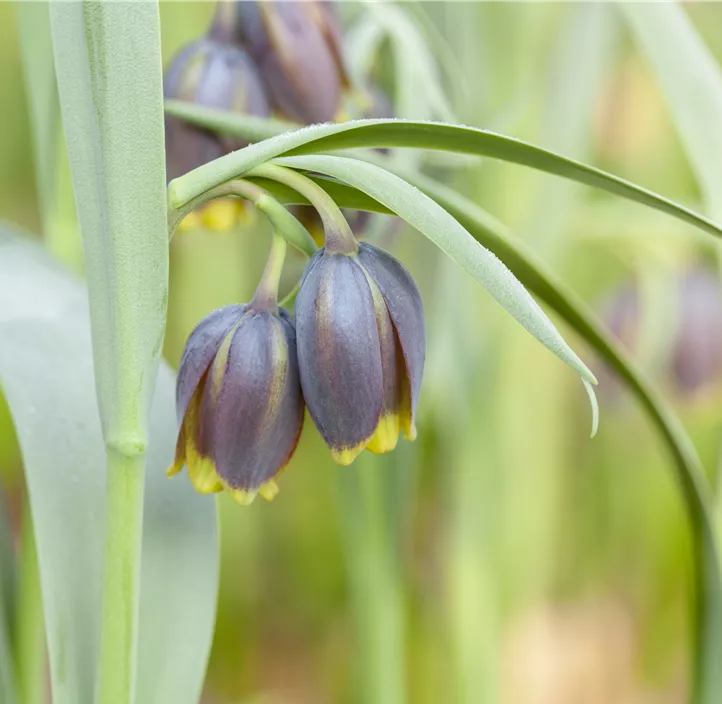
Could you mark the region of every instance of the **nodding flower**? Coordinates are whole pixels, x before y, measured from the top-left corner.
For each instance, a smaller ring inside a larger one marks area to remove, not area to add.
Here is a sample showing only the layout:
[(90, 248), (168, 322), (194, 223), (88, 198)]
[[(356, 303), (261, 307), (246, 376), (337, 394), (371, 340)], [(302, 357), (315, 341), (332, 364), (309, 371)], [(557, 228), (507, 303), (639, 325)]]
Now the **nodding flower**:
[(276, 478), (289, 462), (294, 452), (302, 430), (305, 409), (300, 383), (296, 346), (296, 334), (291, 316), (277, 304), (277, 291), (285, 253), (285, 242), (275, 234), (267, 265), (251, 303), (227, 306), (208, 315), (190, 335), (180, 365), (176, 390), (177, 412), (180, 424), (175, 461), (167, 473), (174, 476), (186, 464), (193, 485), (200, 493), (213, 493), (225, 490), (240, 504), (250, 504), (258, 493), (269, 501), (278, 493)]
[[(270, 108), (258, 72), (250, 57), (242, 48), (221, 42), (211, 37), (205, 37), (187, 46), (176, 55), (165, 75), (164, 86), (164, 97), (179, 99), (207, 107), (231, 110), (259, 116), (269, 116)], [(241, 139), (225, 137), (192, 125), (169, 115), (166, 119), (166, 155), (168, 180), (176, 178), (199, 166), (245, 145)]]
[(309, 1), (303, 2), (252, 2), (240, 1), (235, 3), (237, 16), (239, 37), (258, 67), (274, 108), (287, 118), (306, 124), (333, 121), (341, 108), (341, 92), (348, 83), (342, 55), (340, 28), (332, 7), (325, 3)]
[(308, 411), (337, 463), (348, 466), (365, 448), (378, 454), (394, 450), (401, 430), (409, 440), (415, 437), (414, 415), (420, 391), (426, 352), (424, 313), (420, 294), (410, 274), (399, 261), (383, 250), (368, 243), (360, 243), (354, 253), (341, 253), (322, 248), (311, 258), (303, 277), (296, 302), (297, 342), (301, 383)]

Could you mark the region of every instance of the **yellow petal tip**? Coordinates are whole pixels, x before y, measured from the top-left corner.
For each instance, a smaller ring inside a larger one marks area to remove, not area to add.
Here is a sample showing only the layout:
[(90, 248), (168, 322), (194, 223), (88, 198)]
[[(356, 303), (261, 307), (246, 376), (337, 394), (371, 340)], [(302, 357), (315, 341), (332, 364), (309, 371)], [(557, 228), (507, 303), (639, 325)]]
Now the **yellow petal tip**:
[(355, 446), (337, 449), (331, 448), (331, 454), (334, 461), (341, 466), (347, 466), (351, 464), (365, 448), (369, 441), (365, 441)]
[(387, 414), (381, 418), (374, 434), (368, 444), (366, 449), (376, 454), (383, 454), (394, 450), (398, 442), (398, 438), (400, 430), (400, 419), (398, 414)]
[(270, 480), (261, 486), (258, 492), (266, 501), (271, 501), (277, 496), (279, 492), (279, 488), (277, 484), (274, 480)]
[(193, 485), (198, 492), (202, 494), (207, 494), (216, 493), (222, 490), (223, 486), (217, 472), (212, 459), (195, 456), (188, 461), (188, 471)]
[(407, 440), (412, 441), (416, 440), (417, 434), (417, 430), (415, 425), (412, 420), (404, 429), (404, 434)]
[(236, 490), (226, 487), (227, 491), (236, 503), (243, 506), (248, 506), (252, 504), (258, 492), (254, 491), (240, 490)]
[(166, 477), (172, 477), (178, 474), (181, 470), (184, 465), (185, 461), (183, 458), (183, 460), (174, 462), (174, 464), (168, 467), (166, 471)]

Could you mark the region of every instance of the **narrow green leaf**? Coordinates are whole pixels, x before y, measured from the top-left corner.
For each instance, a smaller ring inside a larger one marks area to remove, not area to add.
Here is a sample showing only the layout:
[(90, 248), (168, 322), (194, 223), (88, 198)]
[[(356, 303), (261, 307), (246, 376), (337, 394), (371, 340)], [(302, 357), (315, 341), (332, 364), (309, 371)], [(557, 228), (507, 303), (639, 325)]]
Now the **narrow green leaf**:
[(156, 382), (165, 329), (169, 267), (159, 7), (157, 2), (83, 2), (54, 2), (51, 6), (51, 22), (60, 101), (81, 230), (90, 301), (97, 396), (107, 457), (107, 522), (102, 630), (97, 695), (97, 704), (133, 704), (136, 690), (138, 659), (139, 595), (144, 486), (150, 404)]
[[(675, 3), (643, 5), (623, 2), (620, 7), (640, 45), (656, 74), (667, 100), (667, 105), (700, 186), (707, 210), (716, 218), (722, 217), (722, 132), (722, 72), (717, 62), (695, 29), (684, 10)], [(709, 619), (700, 625), (699, 639), (703, 649), (698, 655), (695, 663), (693, 684), (695, 701), (709, 703), (717, 701), (722, 690), (722, 672), (718, 666), (722, 656), (722, 611), (716, 620)], [(721, 498), (718, 491), (717, 510), (719, 516)]]
[(675, 475), (681, 488), (693, 532), (695, 551), (695, 571), (694, 624), (696, 649), (705, 656), (696, 660), (696, 666), (702, 668), (711, 677), (715, 677), (720, 649), (719, 636), (722, 631), (722, 584), (712, 496), (699, 457), (681, 422), (653, 385), (648, 381), (622, 348), (609, 335), (584, 303), (495, 218), (455, 191), (428, 178), (394, 166), (389, 168), (432, 198), (463, 225), (472, 236), (500, 258), (517, 278), (551, 308), (615, 370), (637, 399), (661, 437), (674, 462)]
[(564, 341), (555, 328), (527, 291), (496, 256), (477, 242), (457, 221), (433, 200), (397, 176), (376, 165), (348, 158), (331, 156), (309, 156), (280, 159), (279, 163), (292, 167), (323, 173), (338, 179), (366, 193), (400, 216), (431, 240), (482, 284), (493, 297), (521, 324), (544, 345), (587, 380), (596, 383), (594, 376)]
[[(716, 653), (720, 652), (716, 640), (722, 628), (722, 584), (712, 498), (699, 457), (682, 424), (654, 386), (650, 384), (625, 352), (611, 337), (584, 303), (493, 216), (453, 190), (415, 172), (384, 162), (385, 167), (432, 198), (459, 222), (473, 237), (497, 256), (527, 289), (533, 292), (552, 309), (614, 369), (637, 399), (661, 437), (674, 462), (674, 467), (691, 523), (695, 547), (695, 582), (696, 592), (694, 600), (697, 648), (711, 655), (701, 663), (702, 667), (714, 669)], [(385, 212), (387, 207), (370, 199), (364, 202), (365, 209)], [(346, 207), (345, 189), (337, 189), (336, 194), (338, 205)], [(333, 183), (324, 178), (314, 177), (327, 191)], [(359, 196), (354, 196), (353, 202), (359, 204)]]
[[(241, 174), (259, 164), (279, 156), (305, 154), (361, 147), (405, 147), (441, 150), (490, 157), (527, 166), (612, 193), (666, 213), (717, 237), (722, 236), (722, 227), (701, 215), (659, 195), (611, 174), (516, 139), (473, 128), (438, 123), (401, 120), (360, 120), (339, 124), (315, 125), (269, 138), (204, 165), (171, 182), (169, 192), (171, 205), (177, 208), (218, 184)], [(261, 121), (257, 119), (249, 124), (245, 116), (169, 101), (165, 104), (167, 112), (210, 129), (229, 134), (246, 135), (246, 124), (250, 125), (257, 139), (261, 133)], [(269, 134), (274, 127), (269, 124)]]
[(140, 446), (159, 361), (165, 324), (168, 270), (163, 112), (158, 3), (121, 3), (71, 2), (51, 4), (52, 31), (63, 121), (72, 169), (76, 203), (80, 219), (91, 309), (96, 377), (105, 438), (113, 442), (133, 437)]
[[(546, 87), (541, 117), (540, 140), (555, 151), (581, 158), (589, 156), (594, 127), (594, 116), (600, 92), (609, 74), (609, 64), (619, 23), (613, 5), (604, 3), (569, 3), (564, 6), (564, 16), (557, 36), (548, 74), (545, 79)], [(571, 182), (555, 179), (538, 178), (539, 184), (527, 216), (518, 234), (525, 239), (533, 237), (537, 250), (555, 256), (565, 236), (569, 234), (568, 223), (574, 203), (583, 194)]]
[(56, 169), (60, 131), (60, 115), (50, 25), (49, 2), (42, 0), (36, 2), (16, 2), (15, 6), (20, 40), (21, 55), (25, 79), (24, 83), (33, 137), (33, 146), (36, 180), (41, 211), (44, 235), (52, 239), (52, 219), (54, 210)]
[[(57, 265), (39, 246), (7, 228), (0, 228), (0, 381), (12, 413), (22, 451), (35, 529), (47, 633), (53, 701), (57, 704), (93, 702), (97, 672), (104, 551), (106, 478), (103, 442), (97, 412), (87, 295), (83, 285)], [(219, 561), (215, 503), (195, 493), (188, 483), (167, 481), (164, 470), (172, 460), (175, 440), (174, 381), (171, 371), (163, 364), (153, 400), (145, 508), (137, 702), (145, 704), (198, 704), (213, 633)]]
[(666, 96), (668, 107), (703, 192), (706, 205), (715, 218), (722, 217), (722, 133), (722, 72), (715, 59), (695, 29), (683, 8), (675, 3), (620, 3), (618, 6), (627, 20), (652, 67)]

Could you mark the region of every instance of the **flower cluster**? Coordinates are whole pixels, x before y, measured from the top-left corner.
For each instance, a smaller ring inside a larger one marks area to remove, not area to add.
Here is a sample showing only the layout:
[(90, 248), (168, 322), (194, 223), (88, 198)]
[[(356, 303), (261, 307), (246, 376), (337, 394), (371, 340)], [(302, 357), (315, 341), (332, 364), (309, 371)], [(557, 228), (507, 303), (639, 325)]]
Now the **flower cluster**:
[[(217, 3), (213, 21), (206, 35), (182, 49), (172, 60), (165, 76), (164, 91), (166, 98), (181, 100), (205, 107), (233, 111), (259, 117), (275, 116), (303, 124), (334, 121), (356, 117), (389, 117), (393, 114), (388, 99), (377, 86), (370, 86), (360, 93), (351, 90), (343, 58), (341, 28), (332, 4), (313, 0), (277, 2), (270, 0), (259, 2), (221, 0)], [(166, 155), (168, 180), (173, 179), (246, 144), (242, 139), (220, 136), (172, 116), (166, 116)], [(201, 224), (212, 230), (224, 231), (232, 228), (245, 211), (241, 200), (224, 199), (216, 201), (189, 217), (184, 227)], [(313, 209), (297, 205), (293, 210), (318, 242), (322, 239), (320, 223)], [(357, 212), (354, 216), (359, 227), (365, 225), (368, 216)]]
[[(409, 273), (393, 256), (369, 243), (358, 244), (345, 223), (346, 236), (331, 240), (311, 258), (300, 283), (294, 319), (277, 305), (278, 279), (284, 258), (274, 262), (273, 248), (265, 274), (252, 301), (214, 311), (191, 333), (181, 362), (177, 385), (177, 412), (181, 425), (171, 475), (187, 466), (192, 483), (202, 494), (226, 490), (240, 503), (249, 503), (259, 494), (269, 500), (277, 493), (276, 477), (289, 462), (300, 437), (306, 408), (337, 463), (348, 466), (364, 448), (380, 454), (394, 449), (401, 431), (412, 440), (415, 434), (414, 422), (425, 358), (424, 315), (419, 291)], [(178, 53), (166, 75), (166, 97), (180, 98), (201, 105), (263, 116), (273, 114), (305, 124), (339, 119), (348, 82), (342, 58), (340, 28), (329, 3), (309, 2), (219, 2), (209, 34)], [(168, 170), (171, 178), (244, 145), (239, 140), (228, 140), (169, 116), (167, 123)], [(380, 114), (389, 115), (391, 110), (381, 91), (371, 90), (366, 108)], [(315, 208), (305, 207), (304, 219), (321, 227)]]
[(251, 303), (231, 306), (213, 312), (191, 333), (181, 362), (177, 385), (177, 411), (181, 423), (172, 475), (186, 465), (195, 488), (203, 494), (226, 490), (240, 503), (250, 503), (258, 493), (270, 500), (277, 492), (275, 479), (291, 458), (301, 432), (305, 406), (336, 462), (348, 466), (365, 448), (378, 454), (393, 450), (402, 431), (408, 439), (415, 436), (414, 417), (420, 390), (426, 351), (424, 314), (420, 294), (409, 272), (392, 256), (374, 245), (354, 242), (353, 251), (341, 252), (329, 244), (312, 256), (303, 275), (296, 303), (296, 322), (270, 297), (257, 294)]
[[(342, 92), (348, 85), (341, 49), (341, 31), (332, 5), (311, 0), (304, 2), (218, 2), (214, 18), (207, 35), (182, 49), (172, 61), (166, 73), (164, 89), (165, 97), (183, 100), (207, 107), (229, 110), (262, 117), (273, 114), (304, 124), (336, 120), (341, 112)], [(173, 178), (243, 145), (241, 140), (230, 140), (188, 124), (177, 118), (168, 117), (166, 123), (166, 141), (169, 178)]]

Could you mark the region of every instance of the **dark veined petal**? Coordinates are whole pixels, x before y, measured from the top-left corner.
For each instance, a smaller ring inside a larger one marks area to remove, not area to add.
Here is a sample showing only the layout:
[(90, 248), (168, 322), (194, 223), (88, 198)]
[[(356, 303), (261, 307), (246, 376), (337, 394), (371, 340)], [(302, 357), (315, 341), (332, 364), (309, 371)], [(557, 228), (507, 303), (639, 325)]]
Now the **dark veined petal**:
[(277, 108), (290, 118), (305, 123), (325, 122), (333, 119), (340, 105), (341, 79), (333, 52), (326, 43), (323, 31), (314, 23), (314, 18), (298, 2), (240, 2), (238, 6), (240, 29), (244, 42), (257, 64), (270, 95)]
[(224, 340), (211, 367), (203, 399), (202, 425), (211, 428), (211, 454), (223, 485), (239, 503), (249, 503), (259, 491), (265, 498), (272, 498), (278, 490), (272, 480), (288, 463), (296, 447), (302, 428), (304, 407), (300, 384), (293, 328), (287, 315), (283, 318), (270, 313), (250, 312), (241, 319), (234, 331)]
[(327, 46), (332, 55), (343, 86), (348, 87), (350, 82), (345, 65), (343, 46), (343, 34), (340, 20), (335, 7), (331, 2), (312, 0), (302, 3), (302, 7), (311, 18), (314, 23), (320, 30)]
[(167, 472), (168, 476), (172, 476), (180, 472), (183, 466), (187, 465), (188, 470), (191, 481), (198, 492), (203, 494), (214, 493), (222, 490), (223, 485), (216, 471), (215, 465), (209, 453), (209, 446), (208, 428), (202, 425), (200, 410), (205, 391), (208, 374), (206, 369), (193, 393), (182, 421), (176, 445), (176, 452), (173, 466)]
[[(176, 98), (206, 106), (265, 116), (269, 114), (270, 108), (257, 70), (251, 59), (244, 50), (237, 46), (222, 43), (211, 38), (203, 38), (187, 46), (174, 57), (164, 79), (164, 97)], [(167, 117), (165, 121), (168, 178), (172, 179), (247, 143), (242, 140), (220, 136), (189, 124), (177, 118)]]
[(242, 317), (246, 310), (246, 305), (238, 304), (224, 307), (212, 312), (201, 321), (189, 336), (180, 364), (176, 385), (176, 405), (178, 420), (182, 421), (192, 397), (201, 379), (211, 364), (225, 336), (233, 326)]
[(322, 249), (305, 276), (296, 301), (296, 322), (299, 364), (302, 388), (311, 417), (331, 450), (335, 460), (341, 464), (349, 464), (366, 446), (376, 430), (383, 404), (382, 363), (373, 298), (364, 272), (351, 257), (340, 254), (328, 254)]
[(358, 260), (374, 279), (384, 299), (399, 340), (405, 362), (408, 381), (409, 402), (411, 414), (404, 429), (407, 436), (414, 436), (413, 420), (420, 392), (426, 355), (425, 323), (422, 300), (416, 284), (410, 274), (400, 262), (382, 249), (367, 243), (361, 243), (358, 256)]
[(373, 298), (380, 345), (384, 394), (382, 411), (377, 428), (366, 449), (379, 454), (389, 452), (396, 447), (401, 426), (401, 415), (404, 410), (403, 403), (409, 404), (405, 389), (407, 385), (405, 365), (398, 338), (390, 317), (386, 304), (378, 287), (369, 274), (364, 269)]

